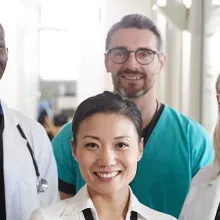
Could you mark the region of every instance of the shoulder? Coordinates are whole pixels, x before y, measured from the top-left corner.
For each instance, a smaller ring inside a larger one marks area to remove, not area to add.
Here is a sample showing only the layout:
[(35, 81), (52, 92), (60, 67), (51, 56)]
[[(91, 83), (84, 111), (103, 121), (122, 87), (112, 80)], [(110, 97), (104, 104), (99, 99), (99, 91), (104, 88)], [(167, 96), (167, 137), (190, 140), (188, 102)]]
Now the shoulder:
[[(71, 202), (72, 198), (64, 200), (63, 200), (57, 203), (47, 206), (43, 208), (38, 209), (34, 211), (30, 219), (31, 220), (40, 220), (55, 219), (53, 220), (59, 219), (64, 215), (65, 211)], [(74, 216), (74, 212), (70, 214), (73, 214)]]
[(143, 220), (149, 219), (162, 220), (175, 220), (175, 218), (169, 215), (165, 214), (161, 212), (159, 212), (150, 208), (139, 202), (139, 201), (136, 196), (135, 196), (130, 187), (130, 200), (129, 211), (134, 211), (138, 213), (139, 217), (138, 219)]
[(171, 122), (175, 129), (176, 127), (180, 128), (179, 132), (183, 131), (187, 132), (187, 134), (191, 135), (192, 133), (198, 135), (203, 135), (208, 137), (209, 136), (207, 132), (203, 127), (203, 126), (191, 118), (189, 117), (169, 106), (165, 105), (164, 112), (165, 118)]
[(26, 133), (30, 135), (30, 136), (39, 134), (40, 132), (40, 135), (45, 134), (46, 136), (45, 128), (44, 130), (43, 126), (36, 121), (27, 116), (20, 112), (13, 110), (12, 111), (18, 120), (18, 121), (20, 125), (24, 131)]
[(72, 137), (72, 123), (70, 122), (66, 124), (60, 129), (60, 130), (57, 135), (56, 135), (52, 141), (52, 144), (55, 145), (60, 142), (63, 141), (69, 140), (67, 141), (69, 142)]
[[(142, 220), (148, 219), (163, 220), (176, 220), (176, 218), (170, 215), (154, 210), (142, 204), (140, 204), (140, 205), (145, 212), (145, 216), (141, 215), (142, 218), (140, 218), (141, 220), (144, 219)], [(143, 218), (144, 217), (146, 218)]]

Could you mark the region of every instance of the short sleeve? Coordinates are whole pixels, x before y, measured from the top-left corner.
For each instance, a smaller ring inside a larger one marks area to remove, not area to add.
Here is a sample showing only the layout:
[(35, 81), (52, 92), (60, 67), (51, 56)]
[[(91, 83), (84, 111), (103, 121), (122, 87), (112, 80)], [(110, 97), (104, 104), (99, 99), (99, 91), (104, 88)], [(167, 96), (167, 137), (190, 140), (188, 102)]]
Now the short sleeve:
[(74, 165), (75, 161), (72, 155), (71, 143), (72, 133), (71, 123), (67, 123), (67, 124), (63, 126), (59, 132), (54, 138), (52, 141), (53, 149), (58, 169), (59, 185), (59, 190), (62, 192), (69, 194), (75, 194), (76, 178), (75, 169)]
[(201, 168), (208, 165), (213, 162), (214, 156), (214, 150), (212, 142), (210, 137), (203, 127), (199, 125), (194, 127), (192, 125), (189, 129), (188, 137), (191, 147), (192, 147), (191, 162), (192, 168), (191, 166), (192, 174), (192, 178), (194, 177)]

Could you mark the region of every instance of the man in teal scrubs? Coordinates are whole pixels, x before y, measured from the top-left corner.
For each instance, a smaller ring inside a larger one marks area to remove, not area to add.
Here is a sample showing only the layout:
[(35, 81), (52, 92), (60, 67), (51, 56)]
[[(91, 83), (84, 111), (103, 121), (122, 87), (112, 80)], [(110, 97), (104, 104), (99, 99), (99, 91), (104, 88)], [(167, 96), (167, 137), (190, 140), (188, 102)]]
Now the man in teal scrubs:
[[(134, 14), (125, 16), (122, 20), (112, 26), (108, 33), (106, 40), (106, 44), (105, 63), (107, 72), (111, 73), (114, 87), (114, 90), (133, 101), (141, 111), (144, 123), (143, 134), (145, 145), (143, 157), (139, 163), (136, 176), (131, 185), (133, 192), (142, 203), (156, 210), (178, 217), (189, 188), (192, 179), (200, 168), (212, 162), (213, 158), (213, 146), (205, 130), (196, 122), (168, 106), (157, 101), (155, 89), (155, 83), (159, 74), (163, 68), (166, 62), (166, 57), (162, 51), (162, 39), (159, 31), (153, 22), (143, 15)], [(59, 189), (61, 193), (61, 197), (65, 198), (73, 195), (84, 185), (84, 181), (81, 176), (77, 163), (72, 156), (70, 141), (72, 137), (71, 124), (69, 123), (62, 128), (53, 141), (54, 151), (58, 167), (59, 181)]]

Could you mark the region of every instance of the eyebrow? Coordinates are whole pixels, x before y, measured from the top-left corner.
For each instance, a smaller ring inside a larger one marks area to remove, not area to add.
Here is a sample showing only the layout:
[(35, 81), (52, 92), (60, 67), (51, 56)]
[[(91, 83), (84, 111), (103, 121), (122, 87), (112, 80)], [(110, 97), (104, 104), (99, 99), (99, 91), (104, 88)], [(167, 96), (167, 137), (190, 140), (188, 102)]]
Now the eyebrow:
[[(140, 47), (136, 49), (136, 51), (139, 50), (147, 50), (156, 51), (158, 50), (154, 50), (147, 47)], [(123, 49), (128, 50), (128, 48), (123, 46), (117, 46), (119, 47), (115, 47), (108, 50), (117, 49)]]
[(115, 137), (114, 139), (118, 139), (127, 138), (132, 139), (128, 136), (117, 136), (119, 137)]
[[(100, 140), (100, 138), (96, 136), (91, 135), (87, 135), (83, 137), (83, 139), (88, 138), (92, 138), (98, 140)], [(128, 136), (118, 136), (113, 139), (118, 139), (127, 138), (132, 139)]]
[(88, 138), (92, 138), (98, 140), (100, 140), (100, 138), (96, 136), (91, 135), (87, 135), (83, 137), (83, 139)]

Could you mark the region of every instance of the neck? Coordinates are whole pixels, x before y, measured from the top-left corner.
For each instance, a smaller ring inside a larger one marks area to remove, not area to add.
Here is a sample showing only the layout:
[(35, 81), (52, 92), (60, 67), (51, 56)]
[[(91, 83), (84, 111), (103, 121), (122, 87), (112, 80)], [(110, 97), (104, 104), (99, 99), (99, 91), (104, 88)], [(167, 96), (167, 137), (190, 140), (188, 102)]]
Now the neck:
[[(157, 106), (156, 95), (155, 88), (153, 87), (149, 92), (142, 96), (134, 99), (131, 99), (131, 101), (133, 101), (141, 112), (142, 116), (143, 124), (143, 128), (144, 128), (149, 124), (153, 117), (156, 111)], [(157, 111), (159, 109), (160, 105), (159, 103)]]
[(123, 189), (114, 193), (108, 194), (107, 195), (99, 193), (88, 186), (88, 191), (91, 198), (96, 209), (99, 219), (121, 219), (121, 218), (125, 219), (128, 210), (129, 202), (129, 196), (130, 194), (129, 187), (126, 187)]

